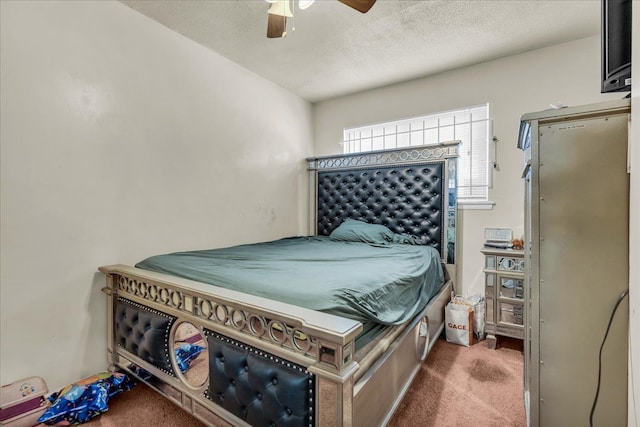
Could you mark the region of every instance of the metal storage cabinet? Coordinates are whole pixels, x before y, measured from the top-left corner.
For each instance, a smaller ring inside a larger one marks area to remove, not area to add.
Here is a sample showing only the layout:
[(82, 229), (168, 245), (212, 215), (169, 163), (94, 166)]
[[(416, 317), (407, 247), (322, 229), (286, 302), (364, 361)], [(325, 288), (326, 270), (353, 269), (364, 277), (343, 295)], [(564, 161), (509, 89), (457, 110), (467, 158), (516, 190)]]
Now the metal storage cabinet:
[[(610, 102), (522, 115), (519, 145), (525, 152), (525, 295), (525, 382), (525, 402), (530, 426), (587, 426), (596, 390), (598, 375), (598, 353), (612, 310), (623, 291), (628, 288), (629, 178), (627, 171), (628, 124), (630, 108), (629, 100)], [(594, 426), (627, 426), (628, 298), (619, 306), (602, 354), (602, 377), (598, 402), (594, 415)]]

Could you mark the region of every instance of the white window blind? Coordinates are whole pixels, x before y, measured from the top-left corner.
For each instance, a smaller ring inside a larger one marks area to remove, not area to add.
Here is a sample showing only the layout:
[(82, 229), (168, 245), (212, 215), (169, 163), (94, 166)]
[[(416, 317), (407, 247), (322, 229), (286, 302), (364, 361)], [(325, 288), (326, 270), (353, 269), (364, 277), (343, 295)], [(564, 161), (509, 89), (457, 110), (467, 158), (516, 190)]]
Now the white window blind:
[(473, 201), (480, 202), (488, 200), (489, 175), (489, 157), (490, 125), (488, 104), (406, 119), (354, 128), (344, 129), (343, 144), (343, 153), (354, 153), (434, 144), (455, 140), (461, 141), (457, 165), (458, 191), (458, 202)]

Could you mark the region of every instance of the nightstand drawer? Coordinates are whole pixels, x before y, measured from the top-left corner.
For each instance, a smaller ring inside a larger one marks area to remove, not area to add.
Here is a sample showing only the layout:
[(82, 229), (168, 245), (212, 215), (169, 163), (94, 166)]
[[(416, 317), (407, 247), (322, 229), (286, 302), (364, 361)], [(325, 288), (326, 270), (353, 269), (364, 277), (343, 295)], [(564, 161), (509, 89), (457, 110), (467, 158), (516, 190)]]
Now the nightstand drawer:
[(497, 270), (501, 271), (516, 272), (524, 272), (524, 259), (520, 257), (510, 256), (497, 256)]
[(500, 297), (513, 298), (521, 299), (524, 298), (524, 279), (522, 278), (499, 276), (500, 286), (499, 293)]
[(515, 325), (524, 325), (524, 309), (523, 305), (519, 304), (514, 304), (503, 302), (499, 303), (500, 307), (499, 312), (500, 317), (499, 322), (504, 323)]

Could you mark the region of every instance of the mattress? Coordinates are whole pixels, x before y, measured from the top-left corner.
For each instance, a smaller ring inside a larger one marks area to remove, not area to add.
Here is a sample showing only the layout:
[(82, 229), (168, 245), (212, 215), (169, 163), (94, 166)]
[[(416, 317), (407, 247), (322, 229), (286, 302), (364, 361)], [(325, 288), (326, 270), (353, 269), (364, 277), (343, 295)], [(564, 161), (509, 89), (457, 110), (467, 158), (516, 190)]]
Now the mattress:
[(399, 325), (413, 318), (441, 288), (445, 281), (438, 251), (429, 246), (400, 244), (378, 245), (356, 242), (338, 242), (324, 236), (286, 238), (274, 241), (217, 249), (182, 252), (153, 256), (135, 265), (139, 268), (173, 275), (348, 318), (363, 322), (365, 343), (382, 330), (385, 325)]

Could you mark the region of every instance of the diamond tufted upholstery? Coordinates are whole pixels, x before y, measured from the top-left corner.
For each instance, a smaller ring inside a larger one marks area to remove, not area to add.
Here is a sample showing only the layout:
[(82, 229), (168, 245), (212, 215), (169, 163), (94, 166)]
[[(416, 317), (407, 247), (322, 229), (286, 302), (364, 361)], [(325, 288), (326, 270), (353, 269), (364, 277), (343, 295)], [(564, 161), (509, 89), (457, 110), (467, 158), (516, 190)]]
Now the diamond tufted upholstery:
[(349, 218), (386, 226), (396, 233), (406, 233), (418, 236), (427, 244), (434, 246), (442, 253), (441, 246), (443, 230), (442, 225), (443, 193), (443, 163), (428, 163), (428, 164), (367, 168), (344, 171), (322, 171), (318, 173), (318, 195), (317, 204), (318, 218), (317, 231), (318, 235), (328, 235), (345, 220)]
[(119, 297), (116, 303), (115, 323), (116, 327), (116, 344), (122, 347), (131, 353), (150, 363), (173, 376), (173, 371), (168, 351), (169, 345), (168, 340), (170, 330), (175, 318)]
[(313, 415), (314, 401), (313, 397), (314, 377), (303, 368), (251, 347), (210, 331), (206, 331), (209, 348), (209, 367), (210, 383), (207, 396), (211, 400), (251, 425), (258, 427), (276, 426), (281, 427), (313, 425)]

